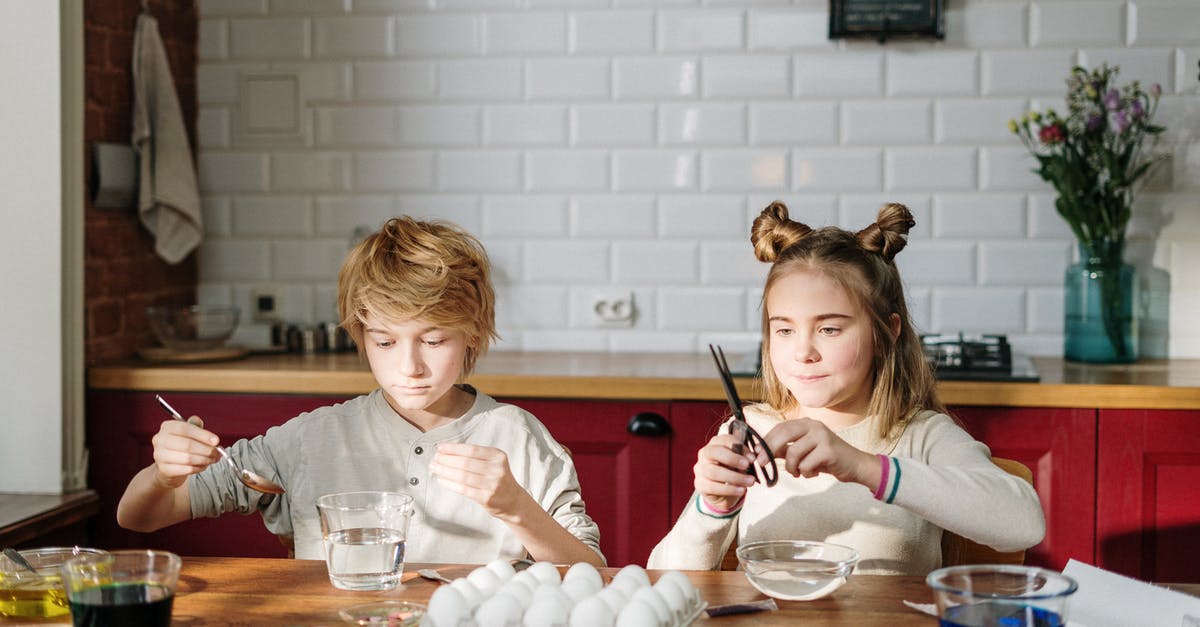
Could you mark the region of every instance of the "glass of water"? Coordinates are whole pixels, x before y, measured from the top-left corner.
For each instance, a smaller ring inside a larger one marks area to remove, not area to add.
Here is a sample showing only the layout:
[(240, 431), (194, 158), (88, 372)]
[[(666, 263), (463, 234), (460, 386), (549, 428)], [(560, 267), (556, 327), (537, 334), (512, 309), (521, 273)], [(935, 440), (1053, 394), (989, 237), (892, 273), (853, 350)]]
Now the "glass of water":
[(401, 493), (364, 491), (329, 494), (319, 497), (317, 501), (328, 573), (331, 583), (337, 588), (351, 590), (391, 590), (399, 585), (403, 571), (407, 530), (412, 513), (412, 497)]

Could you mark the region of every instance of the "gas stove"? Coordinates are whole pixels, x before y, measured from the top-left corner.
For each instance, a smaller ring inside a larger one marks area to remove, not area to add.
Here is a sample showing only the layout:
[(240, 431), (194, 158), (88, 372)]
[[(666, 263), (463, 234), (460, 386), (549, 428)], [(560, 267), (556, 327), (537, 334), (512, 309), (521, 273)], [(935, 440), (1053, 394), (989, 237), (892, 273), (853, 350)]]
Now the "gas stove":
[(959, 334), (921, 335), (926, 358), (935, 371), (938, 380), (965, 380), (1035, 382), (1040, 379), (1029, 357), (1019, 355), (1014, 357), (1006, 336), (984, 334), (974, 335)]

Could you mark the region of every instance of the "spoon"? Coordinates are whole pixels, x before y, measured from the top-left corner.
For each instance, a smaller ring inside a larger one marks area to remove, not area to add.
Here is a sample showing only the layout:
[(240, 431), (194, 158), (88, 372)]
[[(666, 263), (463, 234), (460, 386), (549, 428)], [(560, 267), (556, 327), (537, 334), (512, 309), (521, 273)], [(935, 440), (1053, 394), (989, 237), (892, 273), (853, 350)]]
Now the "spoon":
[(36, 575), (39, 574), (37, 570), (16, 550), (12, 548), (3, 548), (3, 554), (16, 564), (27, 569)]
[(429, 580), (442, 582), (448, 584), (453, 582), (450, 579), (441, 574), (437, 570), (431, 569), (418, 569), (417, 574), (422, 577)]
[[(224, 448), (218, 445), (215, 449), (235, 471), (241, 483), (254, 490), (268, 494), (285, 494), (284, 488), (272, 481), (266, 479), (248, 469), (240, 468), (236, 462), (231, 458)], [(176, 420), (187, 422), (161, 395), (156, 395), (156, 401)]]

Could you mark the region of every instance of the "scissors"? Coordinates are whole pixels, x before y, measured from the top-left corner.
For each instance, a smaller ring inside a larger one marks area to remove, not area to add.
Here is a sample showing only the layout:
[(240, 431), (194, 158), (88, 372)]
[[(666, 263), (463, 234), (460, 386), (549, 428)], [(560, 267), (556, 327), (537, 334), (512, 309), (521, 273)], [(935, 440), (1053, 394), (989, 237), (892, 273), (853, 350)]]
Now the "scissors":
[(741, 438), (743, 442), (733, 447), (734, 452), (740, 454), (747, 448), (756, 455), (761, 451), (767, 458), (767, 463), (762, 465), (755, 463), (745, 473), (755, 475), (759, 483), (769, 487), (775, 485), (778, 479), (778, 472), (773, 454), (768, 444), (747, 422), (723, 350), (710, 344), (710, 348), (724, 387), (734, 420), (730, 422), (729, 429), (730, 433)]

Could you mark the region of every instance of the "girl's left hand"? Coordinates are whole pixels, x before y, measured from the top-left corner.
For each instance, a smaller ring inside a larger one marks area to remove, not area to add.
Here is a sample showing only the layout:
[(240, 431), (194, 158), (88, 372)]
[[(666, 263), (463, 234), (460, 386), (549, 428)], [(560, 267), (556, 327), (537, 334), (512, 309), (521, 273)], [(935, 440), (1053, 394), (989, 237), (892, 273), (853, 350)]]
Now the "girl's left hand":
[(822, 422), (807, 418), (782, 421), (763, 437), (778, 460), (785, 459), (784, 470), (793, 476), (813, 477), (820, 473), (831, 474), (840, 481), (861, 483), (872, 489), (878, 484), (881, 470), (880, 463), (876, 456), (860, 450), (844, 441)]
[(528, 494), (517, 482), (511, 473), (505, 452), (497, 448), (447, 442), (439, 445), (430, 466), (431, 471), (446, 488), (463, 495), (478, 503), (492, 516), (499, 517), (515, 513), (519, 505)]

